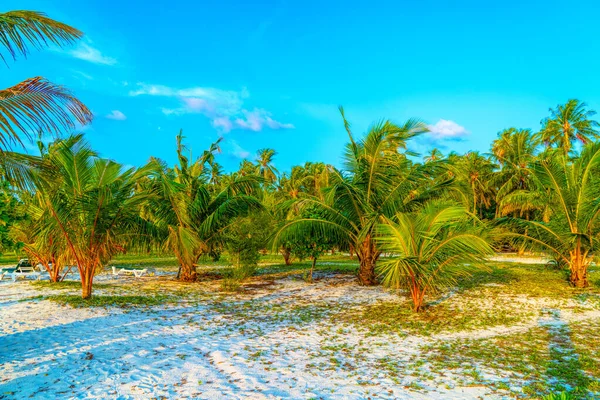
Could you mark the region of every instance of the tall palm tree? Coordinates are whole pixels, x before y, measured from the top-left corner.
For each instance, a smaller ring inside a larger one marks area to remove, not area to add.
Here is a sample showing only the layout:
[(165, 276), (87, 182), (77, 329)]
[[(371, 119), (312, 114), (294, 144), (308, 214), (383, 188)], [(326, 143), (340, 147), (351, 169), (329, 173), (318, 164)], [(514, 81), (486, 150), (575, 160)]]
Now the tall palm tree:
[(497, 138), (492, 145), (492, 154), (500, 166), (500, 170), (495, 175), (493, 180), (497, 187), (496, 199), (497, 207), (497, 216), (517, 212), (521, 214), (528, 214), (531, 210), (527, 207), (520, 207), (525, 204), (520, 203), (512, 204), (503, 201), (509, 194), (517, 190), (525, 190), (530, 189), (533, 184), (532, 175), (530, 169), (530, 165), (536, 158), (535, 154), (539, 144), (529, 129), (523, 129), (509, 128), (499, 133)]
[(440, 203), (433, 201), (413, 213), (397, 214), (393, 220), (385, 218), (385, 223), (378, 225), (377, 242), (383, 252), (394, 254), (391, 258), (380, 264), (377, 269), (385, 286), (396, 288), (405, 288), (409, 290), (415, 312), (422, 311), (425, 296), (455, 283), (457, 277), (462, 277), (477, 265), (482, 265), (486, 256), (493, 253), (485, 234), (482, 223), (462, 206)]
[[(85, 125), (92, 120), (92, 112), (67, 89), (60, 85), (56, 85), (41, 77), (35, 77), (26, 80), (12, 87), (0, 91), (0, 149), (5, 151), (15, 144), (23, 145), (23, 138), (32, 139), (31, 132), (42, 131), (46, 133), (57, 134), (64, 129), (71, 129), (75, 127), (75, 121)], [(72, 44), (84, 34), (80, 31), (63, 23), (53, 20), (38, 12), (32, 11), (11, 11), (0, 14), (0, 44), (14, 60), (18, 55), (27, 56), (31, 47), (39, 49), (50, 44), (61, 46)], [(2, 60), (6, 62), (6, 54), (0, 53)]]
[(91, 298), (94, 277), (113, 256), (121, 251), (135, 239), (145, 237), (141, 234), (145, 226), (139, 215), (140, 206), (145, 200), (145, 195), (135, 192), (137, 181), (147, 173), (143, 169), (137, 170), (133, 168), (125, 170), (119, 163), (99, 158), (80, 135), (59, 141), (50, 148), (46, 159), (51, 169), (36, 176), (36, 196), (39, 196), (38, 206), (34, 210), (38, 225), (36, 232), (39, 242), (52, 243), (60, 246), (58, 253), (62, 261), (61, 265), (71, 262), (77, 266), (82, 281), (82, 298)]
[(462, 203), (468, 206), (469, 211), (482, 217), (484, 209), (490, 207), (493, 199), (493, 187), (490, 185), (494, 167), (493, 163), (488, 158), (483, 156), (479, 152), (473, 151), (461, 156), (451, 154), (449, 157), (452, 175), (456, 178), (456, 187), (459, 191), (458, 195), (462, 198)]
[(277, 179), (278, 171), (273, 164), (273, 160), (277, 153), (275, 150), (266, 148), (258, 150), (256, 160), (258, 164), (258, 175), (262, 176), (265, 181), (270, 184), (274, 183)]
[(431, 163), (424, 165), (414, 165), (401, 150), (406, 149), (406, 141), (426, 131), (426, 126), (418, 120), (410, 120), (400, 126), (389, 121), (381, 121), (371, 127), (364, 139), (356, 141), (350, 129), (350, 125), (344, 115), (343, 109), (339, 108), (350, 140), (347, 146), (345, 157), (346, 171), (334, 170), (330, 172), (330, 187), (326, 189), (323, 198), (307, 195), (297, 200), (296, 205), (299, 209), (310, 207), (319, 218), (299, 218), (289, 221), (277, 234), (274, 241), (276, 246), (288, 240), (299, 240), (315, 232), (347, 247), (352, 247), (356, 253), (360, 263), (358, 278), (361, 284), (371, 285), (376, 283), (375, 266), (381, 252), (374, 239), (375, 227), (384, 217), (393, 218), (397, 213), (407, 211), (424, 200), (440, 193), (440, 189), (446, 185), (448, 181), (436, 182), (428, 182), (427, 177), (435, 168), (440, 169), (439, 163)]
[[(207, 176), (203, 172), (210, 159), (206, 153), (191, 163), (183, 153), (182, 134), (177, 137), (177, 145), (178, 164), (172, 169), (159, 159), (152, 159), (149, 164), (150, 172), (150, 179), (144, 183), (144, 190), (149, 193), (149, 199), (143, 207), (142, 216), (152, 222), (164, 241), (164, 247), (175, 254), (180, 264), (179, 279), (186, 281), (196, 281), (195, 265), (200, 256), (210, 252), (220, 234), (235, 217), (246, 214), (249, 210), (262, 208), (260, 202), (251, 195), (257, 188), (259, 181), (254, 175), (234, 177), (218, 191), (213, 191)], [(214, 144), (209, 152), (217, 151)]]
[(553, 109), (549, 109), (551, 115), (542, 121), (542, 128), (539, 134), (541, 141), (548, 146), (555, 146), (563, 149), (564, 154), (568, 154), (571, 150), (573, 142), (579, 141), (583, 144), (587, 144), (591, 141), (599, 138), (599, 133), (598, 129), (600, 125), (592, 118), (597, 112), (588, 109), (587, 104), (576, 99), (569, 99), (565, 105), (559, 105)]
[(424, 161), (427, 162), (438, 161), (444, 158), (443, 154), (439, 149), (435, 148), (429, 152), (427, 156), (424, 157)]
[(511, 236), (533, 248), (549, 251), (556, 259), (569, 266), (570, 272), (570, 282), (577, 287), (588, 287), (587, 270), (592, 252), (597, 250), (600, 222), (600, 180), (598, 176), (600, 169), (600, 143), (591, 143), (583, 147), (581, 155), (572, 160), (565, 153), (535, 161), (531, 167), (532, 175), (536, 185), (530, 190), (515, 191), (511, 196), (510, 202), (531, 202), (529, 197), (534, 196), (541, 199), (547, 206), (549, 216), (542, 221), (526, 220), (515, 218), (507, 218), (499, 221), (512, 229)]

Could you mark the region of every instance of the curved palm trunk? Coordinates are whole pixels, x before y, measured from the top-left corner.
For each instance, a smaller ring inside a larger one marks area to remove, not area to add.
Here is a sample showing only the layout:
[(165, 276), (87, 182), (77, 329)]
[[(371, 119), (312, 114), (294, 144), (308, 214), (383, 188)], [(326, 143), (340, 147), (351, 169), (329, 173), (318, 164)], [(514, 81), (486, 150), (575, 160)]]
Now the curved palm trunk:
[(358, 278), (361, 285), (369, 286), (376, 285), (377, 281), (375, 271), (376, 262), (380, 254), (376, 250), (375, 245), (370, 235), (367, 235), (363, 243), (356, 247), (359, 263), (359, 269)]

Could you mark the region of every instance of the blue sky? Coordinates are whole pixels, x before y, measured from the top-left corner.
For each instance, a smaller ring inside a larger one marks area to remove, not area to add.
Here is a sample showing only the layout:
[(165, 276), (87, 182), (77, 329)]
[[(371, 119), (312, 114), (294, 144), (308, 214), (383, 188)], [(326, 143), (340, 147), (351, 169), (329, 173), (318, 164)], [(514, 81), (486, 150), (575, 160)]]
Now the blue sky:
[(223, 1), (4, 0), (3, 11), (18, 9), (40, 10), (87, 33), (84, 40), (64, 50), (43, 50), (9, 65), (0, 78), (4, 88), (28, 77), (40, 75), (71, 88), (97, 115), (91, 127), (85, 128), (86, 136), (101, 154), (126, 164), (141, 165), (152, 155), (174, 162), (175, 134), (183, 128), (189, 147), (198, 154), (221, 135), (225, 138), (218, 160), (230, 170), (237, 167), (243, 157), (253, 158), (257, 149), (268, 147), (278, 150), (276, 165), (281, 171), (306, 161), (324, 161), (338, 165), (347, 139), (336, 105), (343, 105), (357, 135), (365, 131), (371, 122), (385, 117), (400, 122), (416, 116), (432, 126), (433, 131), (410, 146), (421, 153), (434, 146), (446, 151), (487, 150), (499, 130), (512, 126), (537, 129), (550, 108), (573, 97), (586, 101), (593, 109), (600, 110), (600, 82), (597, 67), (600, 56), (596, 17), (600, 9), (598, 1), (580, 1), (570, 4), (563, 1), (442, 1), (438, 0), (353, 2), (323, 1)]

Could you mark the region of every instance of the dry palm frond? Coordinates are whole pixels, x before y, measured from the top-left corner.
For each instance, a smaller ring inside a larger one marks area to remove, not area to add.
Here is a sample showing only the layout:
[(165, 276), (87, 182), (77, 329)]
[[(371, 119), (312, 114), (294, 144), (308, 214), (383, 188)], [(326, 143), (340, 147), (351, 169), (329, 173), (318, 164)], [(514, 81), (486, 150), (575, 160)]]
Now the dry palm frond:
[(57, 134), (63, 129), (73, 129), (76, 121), (82, 124), (90, 123), (93, 116), (91, 111), (66, 88), (52, 83), (41, 77), (34, 77), (26, 80), (12, 87), (0, 91), (0, 149), (8, 149), (12, 143), (23, 144), (19, 134), (23, 134), (31, 140), (31, 133), (40, 131)]

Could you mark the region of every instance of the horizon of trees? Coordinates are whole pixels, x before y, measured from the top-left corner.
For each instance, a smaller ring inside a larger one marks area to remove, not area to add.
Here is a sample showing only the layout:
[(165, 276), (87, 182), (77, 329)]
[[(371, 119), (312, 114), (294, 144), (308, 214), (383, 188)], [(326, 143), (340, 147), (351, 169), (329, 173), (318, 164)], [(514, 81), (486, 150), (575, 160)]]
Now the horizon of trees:
[[(91, 298), (94, 276), (105, 268), (118, 253), (159, 250), (175, 255), (180, 266), (178, 278), (183, 281), (197, 281), (196, 268), (201, 257), (219, 258), (226, 251), (235, 263), (234, 279), (243, 280), (254, 272), (261, 251), (280, 252), (286, 265), (294, 258), (312, 260), (312, 269), (322, 253), (333, 250), (349, 252), (358, 258), (358, 283), (407, 289), (417, 312), (425, 307), (425, 297), (468, 275), (468, 269), (484, 266), (486, 257), (495, 250), (541, 251), (554, 259), (556, 266), (568, 272), (568, 281), (577, 288), (588, 287), (587, 268), (594, 258), (600, 231), (600, 159), (599, 124), (593, 119), (595, 112), (576, 98), (549, 110), (538, 132), (514, 127), (503, 130), (491, 144), (489, 155), (476, 152), (443, 154), (435, 148), (419, 161), (411, 150), (411, 140), (427, 132), (427, 126), (415, 118), (399, 124), (387, 119), (374, 123), (364, 135), (356, 135), (340, 106), (341, 120), (348, 137), (341, 168), (319, 162), (307, 162), (281, 174), (274, 165), (275, 149), (260, 149), (254, 160), (243, 160), (238, 170), (226, 174), (215, 158), (221, 138), (192, 160), (181, 131), (176, 137), (177, 163), (172, 167), (154, 156), (140, 168), (126, 168), (117, 162), (100, 157), (79, 133), (61, 137), (45, 146), (40, 137), (72, 129), (75, 122), (90, 122), (90, 111), (66, 89), (52, 85), (43, 78), (36, 78), (0, 92), (0, 171), (3, 175), (0, 242), (4, 248), (20, 248), (35, 262), (44, 265), (53, 281), (62, 281), (65, 267), (77, 267), (82, 283), (82, 298)], [(14, 57), (50, 43), (71, 44), (82, 32), (34, 12), (19, 11), (0, 14), (1, 45)], [(9, 145), (32, 141), (31, 128), (39, 132), (39, 156), (25, 156), (12, 151)]]

